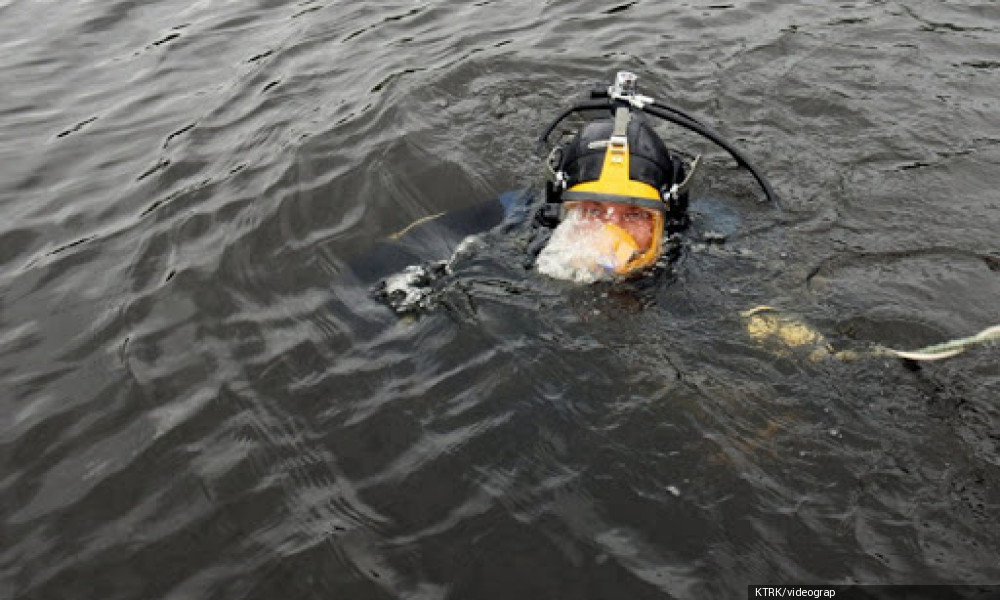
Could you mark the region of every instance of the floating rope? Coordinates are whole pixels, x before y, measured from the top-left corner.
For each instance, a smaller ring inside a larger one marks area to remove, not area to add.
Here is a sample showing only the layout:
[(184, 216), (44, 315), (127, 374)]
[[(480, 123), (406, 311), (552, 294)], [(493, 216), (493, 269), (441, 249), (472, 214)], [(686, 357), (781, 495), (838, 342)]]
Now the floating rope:
[(749, 334), (758, 341), (770, 339), (776, 340), (786, 347), (798, 347), (810, 345), (816, 348), (811, 356), (815, 361), (828, 354), (845, 361), (855, 360), (866, 357), (891, 356), (916, 361), (932, 361), (954, 357), (969, 348), (1000, 340), (1000, 325), (991, 326), (972, 336), (956, 339), (910, 351), (902, 351), (878, 345), (869, 351), (857, 351), (847, 350), (835, 352), (822, 335), (801, 322), (776, 314), (778, 309), (768, 306), (759, 306), (740, 313), (747, 321), (746, 327)]
[(447, 214), (444, 212), (438, 212), (440, 213), (425, 216), (414, 221), (401, 230), (388, 236), (388, 239), (395, 241), (401, 238), (414, 228), (425, 223), (436, 219)]
[(878, 347), (871, 353), (881, 355), (890, 355), (916, 361), (933, 361), (953, 357), (972, 347), (1000, 340), (1000, 325), (995, 325), (985, 329), (974, 335), (968, 337), (956, 339), (922, 348), (914, 351), (903, 351), (882, 347)]

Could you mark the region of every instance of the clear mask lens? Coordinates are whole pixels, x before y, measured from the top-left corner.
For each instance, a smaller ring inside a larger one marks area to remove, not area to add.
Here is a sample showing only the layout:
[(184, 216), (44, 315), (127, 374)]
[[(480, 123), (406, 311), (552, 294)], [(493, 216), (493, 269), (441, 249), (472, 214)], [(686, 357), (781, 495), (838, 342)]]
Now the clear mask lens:
[(615, 225), (627, 231), (637, 243), (640, 252), (644, 252), (650, 248), (656, 229), (656, 225), (661, 216), (655, 210), (629, 204), (612, 202), (596, 202), (583, 201), (579, 202), (568, 202), (565, 206), (565, 217), (577, 215), (583, 220), (591, 220)]

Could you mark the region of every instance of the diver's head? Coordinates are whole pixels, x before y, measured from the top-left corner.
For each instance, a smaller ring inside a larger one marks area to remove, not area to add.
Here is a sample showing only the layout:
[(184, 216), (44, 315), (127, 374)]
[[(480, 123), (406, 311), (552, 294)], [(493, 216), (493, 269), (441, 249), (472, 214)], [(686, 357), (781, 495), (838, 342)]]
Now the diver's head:
[[(617, 241), (613, 259), (602, 259), (605, 267), (617, 276), (635, 273), (656, 263), (662, 251), (664, 232), (670, 225), (682, 222), (688, 196), (676, 194), (676, 185), (684, 179), (684, 166), (680, 159), (672, 156), (660, 138), (642, 116), (631, 112), (627, 106), (617, 106), (613, 119), (601, 119), (587, 123), (565, 144), (556, 148), (548, 160), (554, 177), (547, 188), (547, 201), (555, 210), (550, 225), (561, 225), (568, 222), (579, 234), (572, 237), (579, 243), (607, 244), (583, 235), (594, 228), (581, 228), (578, 223), (599, 222), (616, 228), (599, 231), (600, 236), (610, 235)], [(625, 247), (632, 247), (632, 253), (623, 260)]]
[[(662, 249), (664, 232), (678, 230), (687, 224), (688, 185), (701, 157), (688, 162), (669, 152), (661, 139), (645, 120), (643, 115), (650, 115), (701, 135), (727, 151), (740, 166), (749, 170), (776, 208), (781, 209), (776, 194), (762, 174), (731, 144), (698, 119), (682, 110), (637, 93), (636, 75), (623, 71), (618, 73), (613, 84), (605, 89), (591, 89), (590, 101), (577, 104), (564, 111), (546, 127), (540, 137), (540, 145), (548, 144), (552, 133), (568, 116), (600, 110), (609, 116), (584, 124), (566, 143), (553, 148), (547, 162), (550, 177), (546, 187), (545, 203), (536, 214), (536, 223), (555, 228), (550, 242), (538, 257), (539, 270), (544, 272), (543, 263), (549, 265), (556, 252), (546, 253), (554, 243), (575, 239), (586, 240), (586, 236), (559, 236), (565, 224), (577, 232), (597, 232), (598, 245), (614, 249), (614, 272), (620, 274), (633, 273), (655, 263)], [(618, 215), (630, 214), (639, 221), (642, 217), (626, 207), (639, 207), (649, 211), (650, 226), (627, 225)], [(604, 227), (586, 226), (585, 216), (596, 222), (602, 214)], [(597, 252), (599, 264), (609, 264), (609, 254)], [(630, 247), (632, 251), (627, 260), (621, 259)]]

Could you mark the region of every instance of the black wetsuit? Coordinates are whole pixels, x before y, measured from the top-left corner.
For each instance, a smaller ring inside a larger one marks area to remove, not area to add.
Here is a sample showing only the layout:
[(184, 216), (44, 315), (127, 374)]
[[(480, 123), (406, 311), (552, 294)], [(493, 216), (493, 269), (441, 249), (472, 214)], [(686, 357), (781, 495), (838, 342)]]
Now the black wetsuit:
[[(362, 256), (348, 263), (352, 271), (361, 282), (370, 285), (411, 265), (427, 265), (447, 259), (465, 237), (497, 228), (513, 229), (524, 226), (530, 222), (536, 210), (540, 194), (531, 190), (513, 190), (501, 194), (498, 199), (446, 214), (415, 226), (397, 239), (389, 239), (378, 242)], [(547, 231), (540, 231), (534, 237), (540, 240), (530, 245), (539, 249), (529, 249), (529, 254), (537, 254), (548, 235)], [(529, 265), (534, 256), (529, 256)]]

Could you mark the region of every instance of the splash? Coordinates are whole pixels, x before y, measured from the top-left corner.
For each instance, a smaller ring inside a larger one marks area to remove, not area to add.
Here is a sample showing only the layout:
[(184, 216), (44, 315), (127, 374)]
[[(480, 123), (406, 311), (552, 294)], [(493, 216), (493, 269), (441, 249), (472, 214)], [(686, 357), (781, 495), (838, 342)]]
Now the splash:
[(433, 303), (435, 288), (435, 283), (448, 273), (447, 263), (442, 261), (425, 265), (412, 265), (407, 267), (401, 272), (388, 277), (381, 281), (372, 291), (375, 297), (384, 301), (396, 312), (400, 314), (410, 313), (430, 308)]
[(548, 244), (539, 254), (536, 265), (539, 272), (553, 278), (588, 284), (598, 281), (615, 279), (617, 273), (623, 272), (627, 264), (638, 250), (637, 244), (629, 234), (615, 225), (592, 220), (586, 220), (575, 213), (571, 213), (555, 229)]
[(375, 298), (383, 301), (399, 314), (409, 314), (431, 309), (436, 306), (441, 295), (447, 288), (446, 278), (454, 274), (454, 267), (460, 261), (474, 256), (483, 246), (482, 235), (471, 235), (465, 237), (457, 246), (448, 261), (435, 261), (417, 265), (408, 266), (400, 272), (385, 278), (372, 288), (371, 293)]

